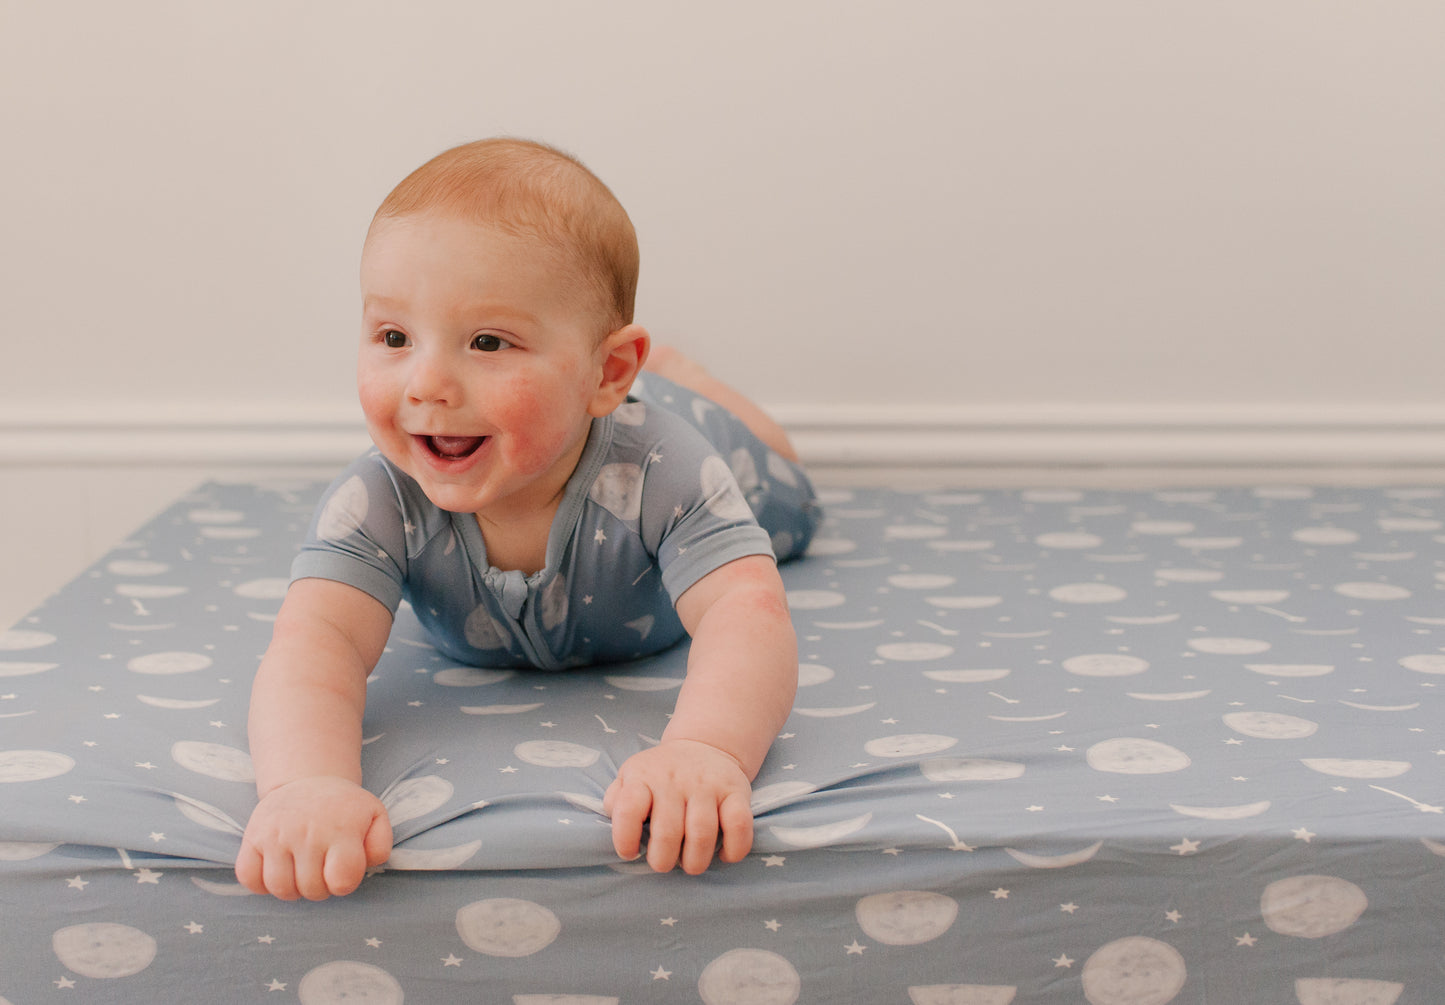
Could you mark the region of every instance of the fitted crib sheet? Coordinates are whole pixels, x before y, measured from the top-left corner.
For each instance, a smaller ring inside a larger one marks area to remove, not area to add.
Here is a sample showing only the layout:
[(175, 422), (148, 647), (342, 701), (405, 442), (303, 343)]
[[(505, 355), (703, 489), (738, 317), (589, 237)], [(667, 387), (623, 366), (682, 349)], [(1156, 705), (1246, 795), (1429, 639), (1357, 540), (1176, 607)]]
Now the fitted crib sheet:
[(802, 658), (797, 704), (755, 784), (756, 848), (745, 861), (694, 878), (616, 861), (599, 801), (618, 764), (661, 735), (684, 670), (685, 646), (636, 663), (551, 674), (457, 666), (436, 652), (405, 606), (369, 686), (363, 770), (392, 813), (397, 851), (353, 896), (315, 905), (246, 895), (229, 871), (255, 793), (244, 731), (249, 686), (320, 483), (208, 484), (180, 500), (0, 638), (0, 993), (12, 1005), (54, 1000), (354, 1003), (903, 1002), (919, 1005), (1438, 1002), (1445, 986), (1445, 712), (1445, 497), (1438, 488), (1300, 488), (911, 492), (877, 489), (827, 492), (827, 520), (808, 557), (783, 568)]

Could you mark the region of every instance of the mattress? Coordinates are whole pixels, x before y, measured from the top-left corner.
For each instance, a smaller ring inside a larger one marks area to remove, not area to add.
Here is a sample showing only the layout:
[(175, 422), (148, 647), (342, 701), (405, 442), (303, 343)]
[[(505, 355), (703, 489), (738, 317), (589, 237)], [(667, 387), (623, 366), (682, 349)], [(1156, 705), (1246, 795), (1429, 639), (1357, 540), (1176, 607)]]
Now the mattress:
[(865, 1002), (923, 1005), (1426, 1004), (1445, 995), (1445, 498), (1439, 488), (1214, 488), (1137, 491), (827, 492), (827, 521), (807, 557), (782, 569), (801, 645), (797, 704), (754, 786), (757, 840), (749, 858), (693, 878), (616, 860), (600, 800), (619, 763), (661, 735), (683, 674), (685, 646), (636, 663), (551, 674), (457, 666), (435, 651), (405, 606), (369, 686), (363, 771), (390, 810), (398, 842), (390, 862), (347, 898), (289, 904), (245, 893), (229, 870), (255, 796), (245, 731), (249, 680), (267, 643), (292, 557), (321, 484), (205, 484), (165, 511), (0, 638), (0, 995), (10, 1005), (56, 1000), (353, 1003), (515, 1002), (519, 1005), (697, 1001), (710, 1005)]

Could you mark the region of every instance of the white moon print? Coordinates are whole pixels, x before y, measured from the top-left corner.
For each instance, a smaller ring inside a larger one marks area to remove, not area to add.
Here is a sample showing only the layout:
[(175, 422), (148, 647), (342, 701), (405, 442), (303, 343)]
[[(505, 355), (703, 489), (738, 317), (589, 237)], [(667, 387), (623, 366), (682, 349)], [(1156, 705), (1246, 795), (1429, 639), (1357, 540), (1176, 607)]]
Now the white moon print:
[(1405, 761), (1360, 759), (1308, 758), (1300, 762), (1313, 771), (1335, 777), (1362, 779), (1378, 779), (1398, 777), (1411, 770), (1412, 765)]
[(958, 903), (951, 898), (935, 892), (904, 890), (871, 895), (858, 900), (855, 911), (859, 925), (868, 936), (881, 943), (892, 946), (906, 946), (922, 944), (938, 938), (951, 927), (958, 914)]
[(934, 758), (920, 763), (921, 773), (931, 781), (941, 783), (967, 781), (996, 781), (1009, 780), (1021, 777), (1026, 772), (1026, 766), (1022, 763), (980, 758)]
[(1187, 976), (1185, 962), (1177, 950), (1162, 941), (1140, 936), (1132, 936), (1113, 941), (1099, 948), (1086, 961), (1081, 975), (1084, 994), (1090, 1005), (1165, 1005), (1173, 1000), (1182, 988)]
[(2, 661), (0, 665), (0, 678), (26, 676), (47, 672), (56, 668), (59, 664), (54, 663), (36, 662)]
[(1356, 885), (1344, 879), (1322, 875), (1304, 875), (1271, 882), (1261, 894), (1260, 910), (1266, 925), (1278, 934), (1314, 939), (1338, 933), (1353, 925), (1366, 910), (1368, 903), (1365, 893)]
[(179, 741), (171, 747), (171, 757), (180, 766), (190, 771), (223, 781), (254, 783), (256, 777), (250, 756), (245, 752), (235, 748), (220, 744), (196, 741)]
[(1213, 820), (1235, 820), (1251, 818), (1262, 814), (1270, 808), (1271, 804), (1268, 800), (1251, 803), (1225, 806), (1194, 806), (1170, 803), (1170, 808), (1176, 813), (1193, 818)]
[(1099, 548), (1104, 542), (1102, 538), (1094, 534), (1083, 532), (1072, 532), (1062, 531), (1042, 534), (1034, 537), (1034, 543), (1042, 548), (1067, 550)]
[(876, 707), (876, 701), (851, 706), (817, 707), (808, 708), (794, 706), (793, 713), (807, 717), (818, 718), (835, 718), (858, 714)]
[(353, 534), (365, 523), (369, 510), (369, 497), (365, 484), (359, 475), (354, 475), (336, 489), (326, 503), (318, 519), (316, 532), (321, 541), (340, 542)]
[(1411, 590), (1385, 583), (1373, 582), (1347, 582), (1338, 584), (1334, 588), (1335, 592), (1350, 599), (1373, 600), (1384, 601), (1406, 599), (1412, 596)]
[(1146, 536), (1178, 536), (1193, 533), (1196, 528), (1195, 524), (1189, 522), (1157, 520), (1142, 520), (1131, 523), (1130, 530), (1136, 534)]
[(1317, 722), (1280, 713), (1245, 711), (1225, 714), (1222, 718), (1225, 724), (1232, 730), (1245, 736), (1261, 739), (1300, 739), (1313, 735), (1319, 727)]
[(178, 811), (190, 821), (206, 829), (237, 836), (241, 836), (245, 830), (236, 821), (218, 807), (179, 793), (169, 793)]
[(799, 849), (824, 847), (837, 844), (861, 830), (872, 820), (873, 813), (866, 813), (859, 816), (833, 823), (806, 827), (789, 827), (775, 826), (769, 828), (770, 833), (784, 844)]
[(1155, 571), (1155, 577), (1163, 582), (1184, 584), (1216, 582), (1224, 578), (1224, 573), (1214, 570), (1179, 568), (1167, 568)]
[(1138, 775), (1170, 773), (1186, 769), (1192, 762), (1187, 754), (1167, 744), (1150, 739), (1125, 737), (1101, 741), (1089, 747), (1086, 753), (1086, 763), (1095, 770), (1113, 773)]
[(1224, 603), (1242, 605), (1274, 604), (1285, 600), (1291, 595), (1289, 590), (1218, 590), (1209, 592), (1211, 597)]
[(978, 683), (994, 681), (1009, 676), (1011, 670), (1003, 668), (990, 668), (988, 669), (931, 670), (922, 671), (923, 676), (931, 680), (946, 683)]
[(942, 985), (911, 986), (907, 989), (912, 1005), (1012, 1005), (1017, 991), (1016, 986), (994, 985), (955, 985)]
[(105, 569), (113, 575), (127, 577), (159, 575), (169, 571), (171, 567), (168, 563), (145, 560), (130, 560), (123, 559), (108, 562)]
[(700, 481), (707, 508), (713, 515), (728, 521), (750, 520), (752, 513), (738, 486), (731, 470), (723, 459), (714, 455), (703, 460), (700, 472)]
[(0, 751), (0, 783), (11, 783), (47, 780), (67, 773), (75, 767), (75, 761), (68, 756), (57, 752), (21, 749), (17, 750)]
[(863, 747), (870, 756), (891, 758), (910, 757), (941, 752), (955, 746), (958, 742), (957, 738), (934, 734), (902, 734), (870, 740)]
[(1081, 864), (1092, 859), (1102, 847), (1102, 840), (1085, 848), (1071, 853), (1056, 855), (1043, 855), (1026, 852), (1009, 847), (1004, 848), (1005, 852), (1021, 864), (1034, 869), (1059, 869)]
[(1002, 602), (1003, 597), (998, 595), (968, 595), (948, 596), (930, 596), (925, 598), (926, 602), (934, 607), (945, 610), (973, 610), (991, 608)]
[(388, 972), (371, 964), (349, 961), (336, 961), (316, 967), (302, 977), (297, 992), (301, 1005), (403, 1005), (404, 995), (401, 986)]
[(149, 654), (133, 658), (127, 664), (127, 668), (132, 672), (141, 674), (162, 676), (189, 673), (209, 668), (213, 661), (203, 654), (191, 652), (176, 652), (172, 651)]
[(1205, 637), (1187, 640), (1187, 645), (1195, 651), (1213, 655), (1251, 655), (1267, 651), (1272, 648), (1271, 643), (1263, 640), (1256, 639), (1225, 637)]
[(1138, 700), (1164, 702), (1194, 700), (1211, 694), (1213, 690), (1196, 690), (1198, 691), (1174, 692), (1125, 692), (1128, 697)]
[(459, 706), (459, 710), (466, 714), (480, 716), (485, 715), (497, 715), (518, 714), (536, 710), (543, 706), (542, 702), (535, 703), (505, 704), (499, 704), (484, 706)]
[(1310, 664), (1244, 664), (1247, 670), (1261, 675), (1273, 677), (1304, 678), (1322, 676), (1332, 673), (1336, 668), (1332, 665)]
[(458, 869), (475, 855), (482, 845), (481, 839), (477, 839), (467, 843), (439, 849), (417, 849), (402, 847), (394, 847), (386, 864), (387, 869), (417, 871), (442, 871)]
[(1400, 666), (1413, 671), (1428, 674), (1445, 674), (1445, 654), (1431, 653), (1406, 656), (1398, 660)]
[(386, 808), (393, 824), (399, 823), (418, 818), (434, 811), (447, 803), (454, 795), (454, 786), (447, 780), (435, 775), (404, 779), (395, 783), (382, 792), (379, 798)]
[(640, 514), (643, 473), (641, 467), (633, 463), (613, 463), (602, 467), (589, 493), (592, 500), (619, 519), (628, 522), (637, 520)]
[(131, 976), (146, 969), (154, 960), (157, 950), (156, 940), (143, 931), (126, 925), (113, 923), (88, 923), (64, 927), (52, 935), (52, 948), (59, 961), (70, 971), (93, 979), (113, 979)]
[(1121, 588), (1103, 583), (1075, 583), (1055, 587), (1049, 591), (1049, 596), (1062, 603), (1079, 604), (1097, 604), (1117, 602), (1128, 596), (1127, 592)]
[(22, 842), (0, 841), (0, 861), (27, 861), (42, 857), (57, 848), (60, 844), (47, 842)]
[(683, 682), (682, 678), (627, 675), (608, 675), (603, 678), (611, 686), (625, 691), (638, 692), (658, 692), (680, 688)]
[(234, 587), (233, 591), (236, 595), (245, 599), (279, 600), (284, 598), (289, 587), (289, 579), (277, 577), (249, 580)]
[(492, 650), (509, 648), (509, 635), (506, 628), (495, 619), (484, 604), (476, 608), (466, 620), (464, 626), (464, 635), (469, 645), (480, 650)]
[(898, 589), (913, 590), (936, 589), (946, 588), (956, 582), (956, 577), (951, 575), (924, 573), (900, 573), (887, 577), (886, 583)]
[(1089, 677), (1114, 677), (1134, 675), (1148, 670), (1150, 666), (1149, 662), (1143, 659), (1123, 654), (1086, 654), (1065, 659), (1062, 663), (1063, 668), (1072, 674)]
[(882, 658), (895, 661), (910, 662), (918, 662), (944, 658), (953, 654), (953, 647), (940, 643), (918, 642), (905, 642), (903, 643), (889, 643), (878, 646), (875, 651)]
[(1368, 979), (1326, 978), (1303, 978), (1295, 980), (1295, 992), (1300, 1005), (1394, 1005), (1404, 990), (1403, 983)]
[(804, 610), (821, 610), (841, 606), (847, 602), (846, 596), (835, 591), (799, 589), (786, 591), (786, 598), (790, 609), (799, 611)]
[(157, 708), (172, 710), (193, 710), (212, 706), (221, 702), (220, 698), (187, 700), (161, 697), (138, 694), (135, 698), (142, 703)]
[(804, 687), (815, 686), (833, 679), (835, 675), (834, 669), (819, 664), (805, 663), (800, 663), (798, 667), (798, 687)]
[(516, 958), (535, 954), (550, 945), (562, 931), (560, 921), (552, 911), (532, 901), (509, 898), (496, 898), (474, 902), (461, 908), (456, 915), (456, 928), (463, 942), (474, 951), (490, 956)]
[(433, 675), (433, 682), (439, 685), (449, 687), (473, 687), (491, 685), (516, 677), (516, 672), (511, 670), (489, 670), (464, 666), (445, 668)]
[(752, 790), (751, 809), (756, 814), (792, 801), (817, 790), (817, 784), (803, 781), (789, 781), (768, 784)]
[(791, 1005), (796, 1002), (801, 990), (801, 979), (792, 964), (777, 954), (761, 949), (740, 948), (727, 952), (713, 960), (704, 968), (698, 982), (698, 993), (705, 1005)]
[(601, 756), (601, 751), (593, 748), (565, 741), (525, 741), (514, 748), (515, 756), (526, 763), (543, 767), (572, 768), (584, 768), (596, 763)]
[(57, 637), (47, 632), (24, 629), (14, 628), (0, 632), (0, 651), (18, 651), (36, 649), (52, 644), (57, 641)]
[(1311, 545), (1343, 545), (1355, 543), (1359, 540), (1359, 534), (1348, 529), (1329, 527), (1306, 527), (1294, 531), (1291, 535), (1292, 539), (1300, 543)]

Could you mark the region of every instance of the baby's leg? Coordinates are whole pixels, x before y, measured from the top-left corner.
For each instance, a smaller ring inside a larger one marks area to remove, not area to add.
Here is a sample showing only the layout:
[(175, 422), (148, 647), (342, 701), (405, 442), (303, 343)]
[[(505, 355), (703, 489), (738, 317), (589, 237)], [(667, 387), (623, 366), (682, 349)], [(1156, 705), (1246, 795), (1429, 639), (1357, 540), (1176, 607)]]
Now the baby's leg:
[(650, 370), (717, 403), (734, 414), (761, 440), (783, 457), (796, 463), (798, 456), (783, 428), (758, 406), (737, 390), (713, 377), (702, 365), (671, 346), (655, 344), (644, 368)]

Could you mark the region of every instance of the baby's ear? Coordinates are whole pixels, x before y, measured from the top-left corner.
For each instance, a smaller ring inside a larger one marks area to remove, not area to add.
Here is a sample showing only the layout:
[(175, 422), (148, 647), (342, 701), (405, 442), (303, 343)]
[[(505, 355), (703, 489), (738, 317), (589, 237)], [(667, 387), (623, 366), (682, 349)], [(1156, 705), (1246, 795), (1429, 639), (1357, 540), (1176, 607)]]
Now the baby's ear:
[(641, 371), (650, 351), (650, 334), (640, 325), (630, 324), (609, 334), (598, 348), (601, 365), (601, 380), (589, 410), (590, 415), (598, 416), (609, 414), (624, 401), (635, 379)]

